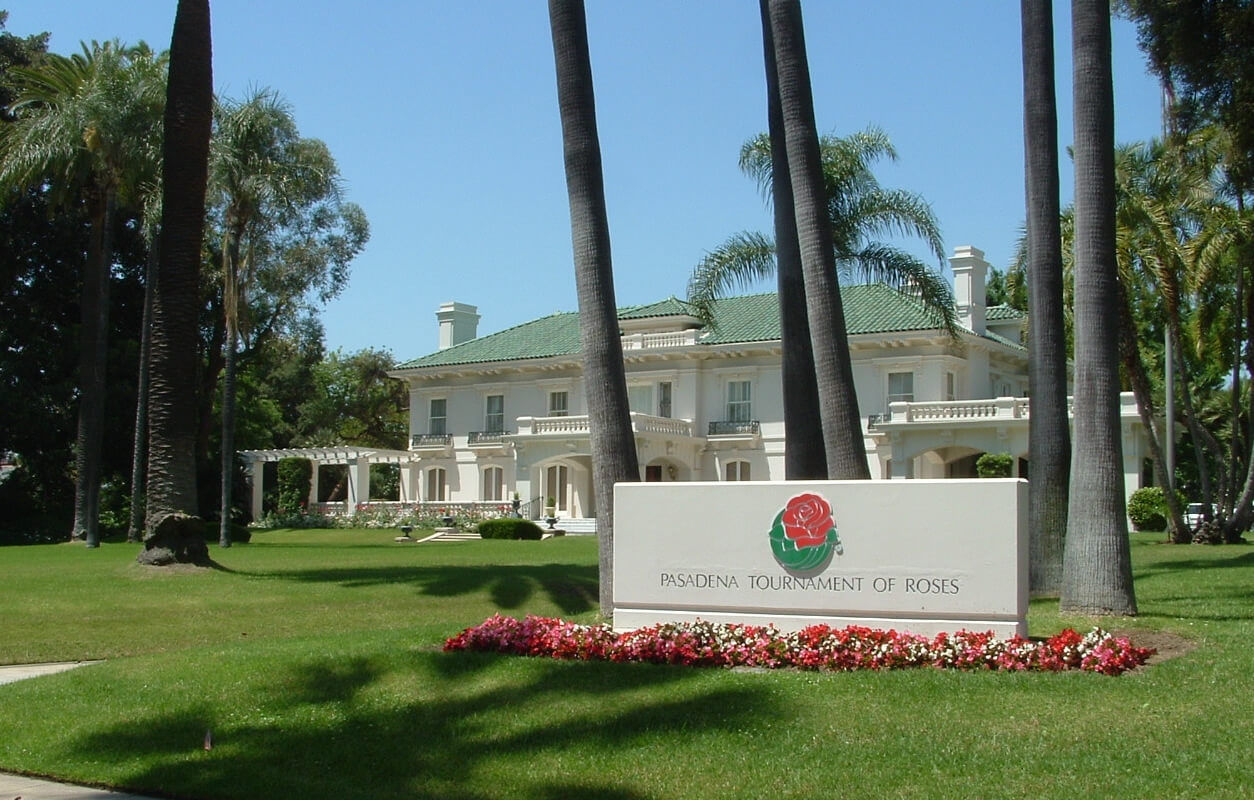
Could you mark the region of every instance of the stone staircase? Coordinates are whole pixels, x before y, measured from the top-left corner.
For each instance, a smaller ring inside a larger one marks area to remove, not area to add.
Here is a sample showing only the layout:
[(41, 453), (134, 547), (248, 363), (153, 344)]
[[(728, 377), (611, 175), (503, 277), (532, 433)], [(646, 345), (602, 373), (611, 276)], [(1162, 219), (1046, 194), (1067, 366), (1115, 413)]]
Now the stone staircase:
[[(595, 535), (596, 531), (596, 518), (559, 518), (555, 526), (558, 529), (564, 530), (567, 535)], [(543, 529), (547, 529), (547, 525), (542, 519), (536, 522)]]
[[(563, 531), (567, 535), (596, 535), (596, 518), (559, 518), (555, 526), (557, 530)], [(422, 542), (431, 541), (447, 542), (452, 541), (478, 541), (482, 539), (476, 531), (459, 530), (439, 530), (435, 533), (418, 541)], [(535, 521), (543, 531), (548, 531), (548, 527), (544, 520)]]

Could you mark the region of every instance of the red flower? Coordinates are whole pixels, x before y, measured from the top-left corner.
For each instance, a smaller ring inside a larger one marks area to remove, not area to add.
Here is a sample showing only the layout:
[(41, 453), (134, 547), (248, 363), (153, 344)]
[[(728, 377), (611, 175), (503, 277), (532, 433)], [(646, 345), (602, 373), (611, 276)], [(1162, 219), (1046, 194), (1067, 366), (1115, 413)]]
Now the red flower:
[(825, 543), (827, 532), (834, 527), (830, 506), (824, 498), (815, 494), (807, 493), (796, 496), (789, 501), (782, 515), (782, 520), (787, 538), (793, 541), (798, 549), (821, 546)]

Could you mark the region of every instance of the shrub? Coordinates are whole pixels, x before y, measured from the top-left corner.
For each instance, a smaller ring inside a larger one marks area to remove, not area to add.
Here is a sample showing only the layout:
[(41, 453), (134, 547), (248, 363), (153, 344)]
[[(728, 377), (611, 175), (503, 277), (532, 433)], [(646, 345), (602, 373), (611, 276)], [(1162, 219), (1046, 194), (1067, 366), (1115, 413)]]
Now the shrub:
[(301, 458), (286, 458), (279, 461), (277, 469), (278, 497), (278, 509), (280, 514), (305, 508), (310, 494), (312, 475), (312, 464), (309, 460)]
[(476, 528), (483, 539), (538, 540), (542, 538), (543, 533), (542, 529), (530, 520), (511, 518), (502, 518), (482, 521)]
[(1011, 477), (1014, 458), (1010, 453), (985, 453), (977, 459), (976, 466), (978, 476), (982, 478), (1006, 478)]
[(1161, 487), (1143, 487), (1133, 492), (1128, 501), (1127, 512), (1135, 530), (1139, 531), (1146, 530), (1161, 531), (1166, 529), (1167, 524), (1166, 517), (1167, 511), (1164, 494)]

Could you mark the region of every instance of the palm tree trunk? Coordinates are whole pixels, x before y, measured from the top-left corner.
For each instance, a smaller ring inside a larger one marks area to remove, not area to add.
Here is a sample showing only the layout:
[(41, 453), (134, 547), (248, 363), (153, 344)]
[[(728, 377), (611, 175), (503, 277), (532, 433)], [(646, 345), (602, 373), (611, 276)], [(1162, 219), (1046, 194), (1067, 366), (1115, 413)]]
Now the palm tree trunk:
[(1032, 594), (1056, 595), (1061, 589), (1063, 546), (1067, 524), (1071, 446), (1067, 403), (1066, 338), (1064, 322), (1056, 100), (1055, 92), (1052, 0), (1021, 0), (1024, 96), (1025, 181), (1027, 200), (1027, 260), (1030, 339), (1029, 380), (1032, 391), (1032, 405), (1029, 423), (1029, 451), (1031, 455), (1029, 490), (1029, 584)]
[(583, 0), (550, 0), (549, 4), (572, 231), (572, 241), (580, 319), (580, 337), (589, 421), (598, 533), (601, 613), (608, 616), (613, 611), (613, 487), (616, 482), (639, 481), (639, 469), (631, 424), (614, 291), (609, 233)]
[(142, 319), (140, 358), (138, 367), (136, 416), (133, 446), (130, 519), (127, 538), (128, 542), (137, 543), (142, 540), (144, 526), (146, 453), (148, 414), (148, 392), (152, 318), (158, 263), (160, 233), (155, 233), (150, 241), (146, 262), (144, 304)]
[(112, 189), (101, 187), (92, 203), (90, 247), (85, 263), (81, 296), (81, 318), (79, 382), (80, 399), (76, 443), (75, 515), (71, 539), (84, 542), (88, 548), (99, 547), (99, 508), (107, 351), (109, 277), (112, 252), (111, 239), (114, 210), (114, 193)]
[(229, 225), (223, 249), (223, 292), (226, 336), (222, 390), (220, 472), (220, 510), (219, 545), (224, 548), (231, 546), (232, 495), (235, 461), (235, 414), (239, 311), (242, 297), (239, 284), (240, 254), (242, 232), (238, 224)]
[(777, 288), (780, 308), (785, 446), (785, 479), (790, 480), (824, 479), (828, 476), (819, 410), (819, 398), (815, 364), (810, 338), (803, 269), (797, 231), (782, 112), (780, 105), (774, 47), (767, 0), (760, 0), (765, 63), (772, 170), (772, 192), (777, 268)]
[(150, 389), (150, 454), (148, 476), (147, 540), (151, 540), (156, 527), (166, 516), (178, 512), (195, 516), (197, 509), (196, 465), (194, 459), (196, 431), (196, 400), (195, 393), (199, 298), (199, 272), (206, 191), (208, 150), (212, 113), (212, 78), (209, 0), (178, 0), (171, 47), (164, 128), (162, 234), (153, 315)]
[(228, 328), (222, 391), (221, 470), (219, 544), (223, 548), (231, 547), (232, 494), (235, 462), (234, 442), (235, 434), (236, 350), (238, 346), (238, 334), (235, 325), (228, 320)]
[[(1178, 543), (1187, 542), (1191, 538), (1183, 517), (1183, 510), (1169, 480), (1167, 462), (1161, 442), (1166, 434), (1160, 434), (1149, 380), (1139, 346), (1137, 329), (1126, 291), (1120, 285), (1120, 354), (1125, 374), (1131, 384), (1137, 403), (1138, 412), (1146, 432), (1151, 457), (1158, 482), (1164, 489), (1164, 502), (1167, 508), (1168, 531), (1171, 541)], [(1167, 428), (1170, 429), (1171, 421), (1167, 420)]]
[(1122, 472), (1122, 441), (1119, 416), (1118, 328), (1119, 324), (1117, 272), (1115, 253), (1115, 210), (1113, 90), (1111, 69), (1110, 8), (1108, 0), (1072, 0), (1075, 136), (1075, 337), (1074, 446), (1060, 604), (1062, 613), (1089, 614), (1136, 614)]
[(831, 222), (828, 218), (799, 0), (769, 0), (768, 14), (775, 54), (778, 89), (794, 203), (794, 212), (802, 260), (807, 310), (819, 392), (819, 407), (829, 479), (870, 479), (848, 345), (845, 322), (832, 246)]

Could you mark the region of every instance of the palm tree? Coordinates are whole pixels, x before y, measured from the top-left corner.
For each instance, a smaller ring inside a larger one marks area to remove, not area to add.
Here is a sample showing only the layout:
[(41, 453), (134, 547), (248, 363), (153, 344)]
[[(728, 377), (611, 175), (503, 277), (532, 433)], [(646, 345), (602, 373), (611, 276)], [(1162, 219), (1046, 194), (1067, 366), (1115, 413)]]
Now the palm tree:
[(1027, 214), (1026, 237), (1030, 339), (1029, 379), (1032, 390), (1032, 410), (1029, 423), (1029, 451), (1031, 455), (1031, 479), (1029, 483), (1029, 587), (1036, 594), (1058, 594), (1061, 581), (1063, 546), (1066, 532), (1070, 451), (1070, 427), (1067, 407), (1066, 332), (1063, 314), (1062, 267), (1059, 195), (1059, 177), (1053, 43), (1052, 0), (1021, 0), (1024, 96), (1025, 185)]
[[(818, 386), (810, 338), (803, 274), (778, 88), (774, 45), (769, 22), (768, 0), (760, 0), (768, 107), (770, 151), (770, 193), (773, 208), (777, 270), (777, 287), (780, 309), (782, 359), (781, 370), (785, 428), (785, 479), (790, 480), (823, 479), (828, 475), (820, 418), (816, 411), (819, 406)], [(697, 303), (706, 319), (711, 320), (711, 305), (714, 289), (707, 284), (706, 289), (697, 291)], [(690, 285), (690, 301), (694, 294)]]
[(774, 46), (778, 89), (794, 203), (794, 211), (802, 260), (807, 308), (819, 393), (819, 405), (829, 479), (870, 479), (836, 271), (818, 138), (815, 122), (799, 0), (770, 0), (767, 17)]
[(71, 538), (98, 547), (98, 505), (103, 427), (112, 228), (119, 197), (140, 185), (153, 166), (145, 137), (161, 114), (163, 60), (144, 45), (128, 48), (115, 41), (83, 47), (83, 53), (68, 57), (49, 53), (38, 67), (13, 69), (22, 87), (13, 108), (18, 117), (13, 124), (4, 126), (0, 147), (0, 184), (30, 188), (46, 183), (60, 203), (83, 202), (87, 208), (92, 232), (82, 277), (78, 426), (76, 442), (75, 512)]
[(580, 322), (580, 336), (588, 410), (597, 514), (600, 586), (599, 596), (602, 615), (613, 613), (613, 484), (640, 479), (631, 423), (614, 293), (610, 243), (584, 7), (582, 0), (550, 0), (549, 9), (555, 60), (572, 231), (572, 238)]
[[(882, 188), (870, 168), (877, 159), (897, 160), (897, 152), (882, 130), (873, 127), (846, 137), (827, 135), (818, 138), (826, 216), (831, 228), (831, 244), (836, 272), (844, 281), (883, 282), (915, 295), (941, 317), (942, 324), (952, 332), (957, 326), (952, 292), (940, 273), (903, 250), (872, 239), (881, 235), (912, 235), (922, 239), (939, 263), (944, 264), (944, 247), (937, 218), (927, 202), (916, 193)], [(708, 319), (711, 306), (727, 292), (771, 276), (775, 269), (776, 243), (759, 233), (743, 232), (733, 236), (699, 263), (689, 280), (688, 298)], [(775, 194), (774, 165), (771, 136), (762, 133), (743, 144), (739, 160), (742, 171), (754, 178), (767, 196)]]
[(173, 29), (164, 127), (162, 229), (157, 287), (154, 303), (150, 372), (150, 455), (149, 459), (146, 548), (169, 546), (176, 551), (196, 546), (189, 538), (168, 542), (154, 541), (156, 527), (172, 513), (196, 514), (197, 501), (195, 461), (196, 403), (192, 389), (196, 383), (200, 264), (213, 99), (209, 0), (179, 0)]
[(1072, 0), (1075, 138), (1075, 334), (1074, 447), (1059, 610), (1079, 614), (1136, 614), (1133, 586), (1122, 474), (1122, 442), (1119, 419), (1119, 291), (1115, 253), (1115, 211), (1113, 90), (1111, 69), (1110, 6), (1108, 0)]
[(237, 360), (243, 309), (247, 308), (248, 293), (273, 233), (291, 221), (296, 211), (338, 193), (336, 168), (324, 148), (306, 147), (300, 137), (289, 106), (270, 90), (258, 90), (242, 102), (222, 101), (216, 107), (216, 131), (211, 144), (210, 188), (221, 214), (223, 302), (226, 332), (222, 392), (221, 489), (219, 545), (229, 548), (235, 459), (234, 445)]

